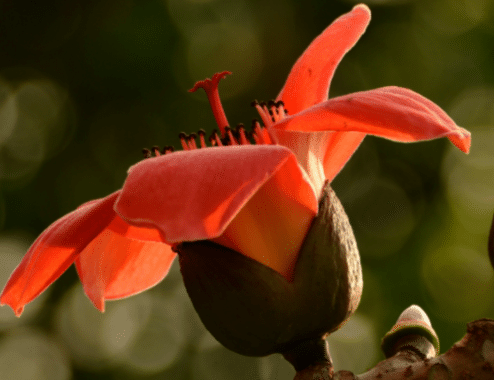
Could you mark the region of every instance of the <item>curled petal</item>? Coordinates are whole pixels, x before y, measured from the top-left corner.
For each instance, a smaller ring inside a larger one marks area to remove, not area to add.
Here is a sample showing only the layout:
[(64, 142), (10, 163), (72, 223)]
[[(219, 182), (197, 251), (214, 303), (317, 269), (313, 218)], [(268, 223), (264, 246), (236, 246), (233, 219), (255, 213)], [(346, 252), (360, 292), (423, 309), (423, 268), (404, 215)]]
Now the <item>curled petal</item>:
[(76, 259), (75, 264), (85, 292), (92, 302), (100, 311), (104, 311), (104, 300), (118, 299), (130, 296), (141, 292), (159, 283), (167, 274), (176, 255), (167, 244), (162, 243), (159, 232), (154, 229), (129, 226), (116, 215), (111, 224), (86, 247)]
[(291, 71), (283, 88), (276, 100), (282, 100), (290, 114), (294, 114), (321, 102), (327, 99), (331, 81), (337, 66), (346, 53), (354, 46), (369, 24), (371, 16), (369, 8), (364, 3), (354, 7), (352, 11), (338, 18), (313, 41), (296, 62)]
[[(320, 156), (328, 170), (328, 179), (335, 175), (347, 161), (362, 139), (364, 134), (370, 134), (401, 142), (411, 142), (446, 137), (463, 152), (468, 153), (470, 146), (470, 133), (466, 130), (457, 126), (451, 118), (438, 106), (431, 101), (408, 89), (396, 87), (386, 87), (378, 89), (356, 93), (331, 99), (295, 115), (286, 118), (273, 126), (275, 135), (283, 137), (283, 131), (316, 132), (331, 131), (344, 134), (337, 137), (328, 135), (328, 140), (325, 154)], [(349, 132), (354, 135), (341, 137)], [(296, 141), (292, 141), (292, 145), (296, 145)]]
[(113, 203), (120, 193), (118, 191), (106, 197), (87, 203), (53, 223), (35, 241), (11, 276), (2, 293), (0, 300), (1, 304), (9, 304), (18, 317), (22, 312), (24, 305), (31, 301), (41, 293), (69, 267), (78, 255), (111, 221), (115, 215), (113, 208)]
[[(142, 161), (131, 168), (121, 194), (115, 205), (115, 210), (126, 221), (134, 225), (153, 226), (159, 229), (168, 243), (209, 239), (219, 236), (246, 203), (268, 180), (290, 160), (295, 160), (293, 153), (286, 147), (271, 145), (241, 145), (235, 146), (219, 147), (177, 152)], [(317, 200), (312, 190), (310, 195), (296, 200), (306, 208), (317, 211)], [(311, 187), (298, 169), (292, 175), (294, 183)]]

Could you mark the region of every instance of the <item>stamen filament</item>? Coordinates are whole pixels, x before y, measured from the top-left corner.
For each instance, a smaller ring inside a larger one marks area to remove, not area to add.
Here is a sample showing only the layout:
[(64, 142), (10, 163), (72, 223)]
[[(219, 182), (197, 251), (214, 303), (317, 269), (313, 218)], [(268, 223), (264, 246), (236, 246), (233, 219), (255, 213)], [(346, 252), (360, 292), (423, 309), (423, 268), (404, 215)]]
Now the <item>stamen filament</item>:
[(264, 125), (267, 126), (271, 126), (272, 124), (271, 119), (264, 102), (260, 104), (256, 102), (254, 105), (260, 116)]
[(254, 137), (257, 145), (258, 144), (265, 144), (264, 137), (261, 128), (260, 123), (256, 120), (254, 118), (253, 123), (253, 127)]
[(238, 124), (237, 129), (239, 136), (239, 140), (240, 144), (245, 145), (249, 145), (250, 143), (247, 138), (245, 132), (245, 128), (243, 124)]
[(197, 134), (193, 133), (189, 135), (187, 141), (189, 149), (197, 149), (196, 140), (195, 142), (196, 135)]
[(156, 157), (160, 156), (161, 154), (158, 146), (153, 146), (152, 149), (152, 151)]
[(225, 131), (227, 135), (230, 140), (230, 144), (228, 145), (238, 145), (237, 141), (236, 140), (233, 135), (230, 127), (226, 127), (225, 130)]
[(189, 150), (189, 148), (187, 142), (187, 138), (188, 136), (183, 132), (182, 131), (179, 135), (179, 137), (181, 141), (181, 143), (183, 150)]
[(206, 132), (202, 129), (201, 128), (198, 132), (199, 137), (200, 141), (201, 148), (205, 148), (207, 145), (206, 146), (205, 136)]
[(210, 140), (213, 146), (217, 145), (218, 146), (223, 146), (223, 144), (221, 140), (218, 135), (217, 131), (215, 129), (212, 134), (210, 138)]

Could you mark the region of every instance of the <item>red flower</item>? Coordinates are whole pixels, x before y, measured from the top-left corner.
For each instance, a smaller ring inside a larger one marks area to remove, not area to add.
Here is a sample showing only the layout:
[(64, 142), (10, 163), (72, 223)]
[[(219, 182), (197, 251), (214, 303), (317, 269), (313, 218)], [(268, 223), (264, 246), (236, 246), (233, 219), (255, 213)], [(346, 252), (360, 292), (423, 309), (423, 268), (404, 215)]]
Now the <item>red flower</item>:
[(10, 305), (19, 316), (24, 306), (42, 292), (74, 262), (86, 293), (97, 308), (103, 311), (105, 300), (123, 298), (140, 292), (156, 284), (165, 277), (175, 256), (171, 246), (181, 242), (208, 239), (234, 249), (274, 269), (290, 280), (300, 247), (312, 220), (318, 211), (318, 201), (324, 182), (335, 177), (367, 134), (371, 134), (402, 142), (410, 142), (445, 137), (467, 154), (471, 143), (469, 132), (457, 126), (437, 105), (411, 90), (395, 87), (388, 87), (327, 99), (330, 82), (338, 63), (364, 32), (370, 20), (370, 12), (366, 5), (358, 5), (350, 12), (340, 17), (315, 39), (294, 65), (276, 102), (256, 105), (265, 127), (255, 123), (253, 137), (257, 144), (251, 145), (242, 127), (232, 134), (220, 102), (216, 85), (227, 73), (216, 74), (212, 79), (198, 82), (192, 90), (205, 88), (222, 135), (213, 134), (211, 141), (214, 147), (206, 147), (204, 132), (199, 134), (201, 149), (197, 149), (194, 137), (181, 136), (184, 151), (165, 154), (143, 160), (129, 169), (129, 174), (122, 189), (104, 198), (89, 202), (55, 222), (38, 237), (10, 278), (1, 296), (0, 303)]

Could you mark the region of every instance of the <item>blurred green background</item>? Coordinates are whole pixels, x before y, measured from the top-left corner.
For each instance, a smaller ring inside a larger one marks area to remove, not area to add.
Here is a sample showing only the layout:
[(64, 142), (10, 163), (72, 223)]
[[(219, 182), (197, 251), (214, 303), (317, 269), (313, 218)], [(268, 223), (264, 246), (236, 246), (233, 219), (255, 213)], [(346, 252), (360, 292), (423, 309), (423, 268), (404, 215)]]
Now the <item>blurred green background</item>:
[[(204, 93), (187, 94), (194, 82), (227, 69), (234, 73), (220, 85), (224, 106), (231, 123), (246, 122), (257, 116), (249, 104), (253, 99), (268, 100), (276, 96), (295, 60), (315, 36), (340, 15), (349, 11), (356, 2), (319, 0), (294, 1), (156, 0), (14, 0), (0, 2), (0, 283), (1, 287), (36, 236), (47, 226), (85, 201), (105, 196), (122, 186), (128, 167), (142, 158), (142, 147), (179, 145), (178, 133), (216, 127)], [(494, 3), (486, 0), (368, 0), (374, 16), (366, 33), (340, 64), (332, 84), (331, 97), (393, 84), (410, 88), (437, 102), (457, 123), (473, 132), (471, 155), (465, 156), (444, 139), (416, 144), (398, 144), (369, 136), (333, 184), (344, 205), (355, 230), (364, 269), (364, 293), (358, 312), (343, 329), (328, 338), (336, 368), (362, 372), (382, 358), (378, 343), (405, 307), (418, 303), (429, 315), (445, 350), (464, 335), (466, 322), (483, 317), (494, 317), (493, 272), (487, 257), (486, 242), (494, 205)], [(202, 326), (184, 290), (176, 264), (167, 278), (153, 289), (125, 300), (107, 303), (107, 311), (101, 315), (84, 295), (73, 267), (17, 318), (8, 307), (0, 308), (0, 378), (20, 380), (112, 379), (245, 380), (291, 379), (295, 371), (277, 355), (265, 358), (244, 358), (221, 347)]]

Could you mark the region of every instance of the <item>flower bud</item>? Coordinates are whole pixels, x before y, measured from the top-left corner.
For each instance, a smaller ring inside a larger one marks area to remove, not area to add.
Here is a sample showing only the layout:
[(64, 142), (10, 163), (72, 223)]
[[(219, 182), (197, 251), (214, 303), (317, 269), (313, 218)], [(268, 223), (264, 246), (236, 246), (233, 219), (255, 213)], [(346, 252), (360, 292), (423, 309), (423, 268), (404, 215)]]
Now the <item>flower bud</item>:
[(282, 353), (292, 350), (302, 342), (324, 338), (326, 334), (339, 328), (354, 312), (359, 302), (362, 289), (362, 275), (359, 256), (354, 236), (347, 217), (338, 199), (328, 184), (325, 187), (318, 214), (314, 219), (302, 246), (296, 263), (293, 282), (289, 282), (277, 272), (266, 266), (235, 251), (209, 241), (187, 242), (178, 247), (181, 272), (190, 298), (203, 323), (216, 339), (226, 347), (240, 354), (252, 356), (262, 356), (277, 352)]
[(394, 355), (403, 348), (412, 348), (417, 352), (421, 353), (425, 357), (430, 358), (436, 356), (439, 352), (439, 339), (432, 326), (429, 318), (423, 309), (416, 305), (412, 305), (402, 312), (394, 326), (383, 338), (381, 346), (386, 357), (388, 358)]

